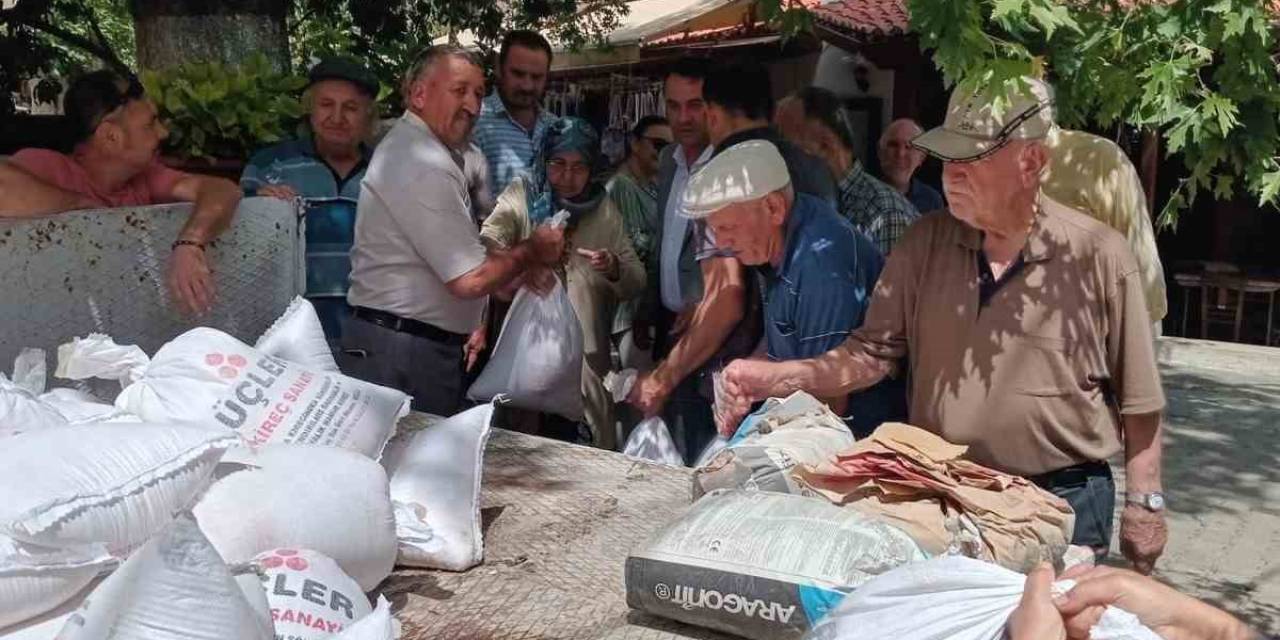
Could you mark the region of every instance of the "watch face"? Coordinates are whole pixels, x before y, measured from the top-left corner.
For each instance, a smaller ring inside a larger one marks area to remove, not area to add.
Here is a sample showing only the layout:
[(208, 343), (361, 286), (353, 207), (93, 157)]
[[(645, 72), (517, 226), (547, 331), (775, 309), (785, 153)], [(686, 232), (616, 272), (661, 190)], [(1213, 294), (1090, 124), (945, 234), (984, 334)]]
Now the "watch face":
[(1160, 494), (1151, 494), (1147, 496), (1147, 505), (1150, 509), (1157, 510), (1163, 510), (1165, 506), (1165, 498)]

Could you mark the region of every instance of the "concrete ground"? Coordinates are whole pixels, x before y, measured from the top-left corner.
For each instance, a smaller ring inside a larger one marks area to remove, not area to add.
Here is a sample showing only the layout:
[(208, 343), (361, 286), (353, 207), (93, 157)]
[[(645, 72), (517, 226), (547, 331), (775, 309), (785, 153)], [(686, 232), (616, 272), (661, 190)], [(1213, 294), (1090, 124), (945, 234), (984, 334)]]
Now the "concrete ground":
[[(1167, 399), (1164, 483), (1169, 502), (1170, 540), (1165, 554), (1157, 566), (1157, 575), (1186, 592), (1218, 604), (1252, 623), (1257, 629), (1274, 633), (1280, 629), (1280, 349), (1173, 338), (1162, 338), (1159, 355)], [(1118, 557), (1119, 542), (1113, 545), (1113, 560)]]

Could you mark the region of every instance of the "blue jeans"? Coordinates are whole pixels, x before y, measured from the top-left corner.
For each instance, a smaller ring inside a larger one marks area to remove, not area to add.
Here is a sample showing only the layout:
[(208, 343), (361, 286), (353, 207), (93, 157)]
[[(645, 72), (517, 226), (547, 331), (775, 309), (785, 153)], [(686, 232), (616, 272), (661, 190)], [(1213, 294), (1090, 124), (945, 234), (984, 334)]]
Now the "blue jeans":
[(1111, 544), (1116, 496), (1116, 487), (1110, 467), (1106, 462), (1090, 462), (1029, 478), (1033, 482), (1053, 494), (1067, 501), (1075, 513), (1075, 527), (1070, 544), (1093, 547), (1100, 557), (1104, 557)]

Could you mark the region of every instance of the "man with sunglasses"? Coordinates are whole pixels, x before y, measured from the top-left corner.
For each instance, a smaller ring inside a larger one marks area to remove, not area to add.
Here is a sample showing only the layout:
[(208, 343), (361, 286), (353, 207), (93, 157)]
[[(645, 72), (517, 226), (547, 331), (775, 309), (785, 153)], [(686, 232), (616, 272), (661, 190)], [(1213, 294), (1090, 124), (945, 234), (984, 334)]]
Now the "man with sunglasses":
[(1049, 158), (1043, 141), (1054, 125), (1050, 90), (1042, 81), (1029, 79), (998, 112), (985, 94), (953, 93), (944, 125), (917, 137), (912, 143), (944, 161), (944, 187), (951, 209), (930, 214), (913, 224), (888, 259), (874, 292), (865, 323), (843, 344), (814, 359), (786, 362), (743, 360), (732, 362), (724, 374), (725, 401), (717, 421), (722, 430), (735, 426), (754, 401), (803, 389), (818, 397), (833, 397), (866, 387), (902, 369), (908, 373), (910, 423), (931, 430), (951, 442), (967, 445), (973, 461), (1027, 478), (1070, 503), (1076, 515), (1073, 544), (1088, 546), (1105, 556), (1111, 541), (1115, 485), (1107, 459), (1124, 452), (1127, 497), (1121, 524), (1121, 550), (1140, 572), (1150, 573), (1167, 540), (1161, 484), (1161, 412), (1165, 402), (1155, 361), (1140, 271), (1124, 237), (1102, 223), (1041, 195), (1041, 180)]
[(44, 149), (24, 149), (15, 154), (7, 165), (0, 163), (0, 217), (30, 217), (78, 209), (137, 206), (174, 202), (195, 202), (192, 214), (172, 245), (168, 283), (173, 299), (188, 313), (199, 314), (209, 311), (216, 291), (204, 248), (229, 225), (242, 194), (234, 182), (220, 178), (188, 174), (168, 168), (159, 162), (159, 149), (168, 132), (137, 80), (104, 70), (88, 73), (73, 81), (64, 99), (64, 110), (77, 138), (71, 155)]

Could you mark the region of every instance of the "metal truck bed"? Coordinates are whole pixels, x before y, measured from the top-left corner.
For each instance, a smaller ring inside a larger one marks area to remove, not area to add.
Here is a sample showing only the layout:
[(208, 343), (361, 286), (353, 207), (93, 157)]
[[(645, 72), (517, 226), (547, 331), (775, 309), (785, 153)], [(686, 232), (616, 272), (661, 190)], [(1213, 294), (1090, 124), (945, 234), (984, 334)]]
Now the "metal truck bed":
[[(477, 639), (717, 639), (729, 636), (628, 610), (625, 600), (623, 571), (626, 554), (690, 504), (690, 470), (638, 462), (614, 453), (498, 429), (489, 440), (484, 466), (482, 510), (486, 562), (464, 573), (399, 568), (379, 589), (391, 601), (404, 629), (403, 640), (456, 638)], [(419, 413), (408, 419), (424, 420)]]

